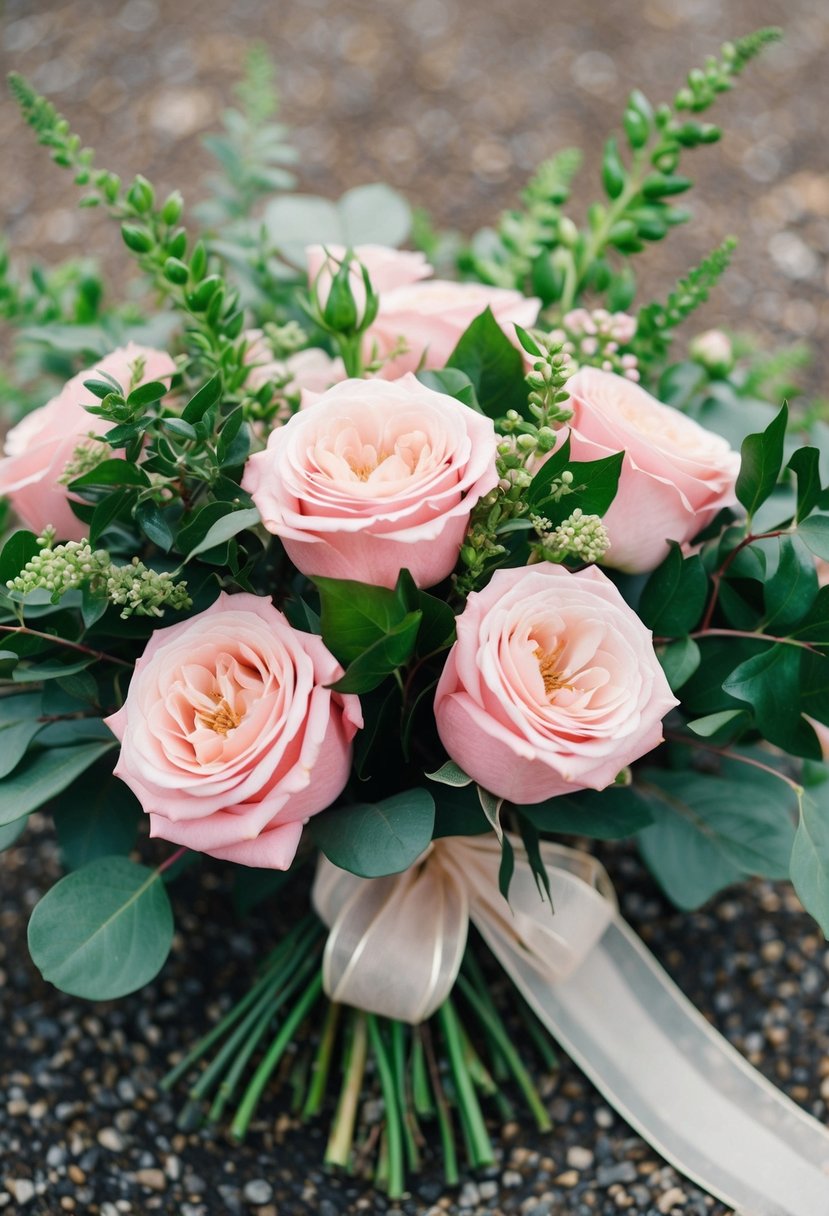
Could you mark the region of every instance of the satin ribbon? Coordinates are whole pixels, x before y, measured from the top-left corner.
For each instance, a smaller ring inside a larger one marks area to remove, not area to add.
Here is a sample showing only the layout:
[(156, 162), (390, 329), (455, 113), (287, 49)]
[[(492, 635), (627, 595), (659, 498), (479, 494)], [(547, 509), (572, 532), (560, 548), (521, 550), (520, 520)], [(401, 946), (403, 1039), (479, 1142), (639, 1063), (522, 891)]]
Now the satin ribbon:
[(330, 999), (413, 1024), (428, 1018), (449, 995), (461, 964), (470, 919), (535, 1013), (608, 1101), (643, 1138), (682, 1173), (744, 1216), (829, 1216), (829, 1132), (756, 1071), (689, 1002), (618, 913), (611, 881), (602, 866), (589, 855), (545, 842), (541, 847), (553, 891), (554, 911), (540, 898), (532, 871), (515, 841), (516, 863), (508, 905), (497, 890), (501, 848), (493, 836), (441, 838), (405, 873), (371, 880), (354, 877), (321, 857), (313, 890), (314, 906), (330, 930), (323, 958), (323, 984)]

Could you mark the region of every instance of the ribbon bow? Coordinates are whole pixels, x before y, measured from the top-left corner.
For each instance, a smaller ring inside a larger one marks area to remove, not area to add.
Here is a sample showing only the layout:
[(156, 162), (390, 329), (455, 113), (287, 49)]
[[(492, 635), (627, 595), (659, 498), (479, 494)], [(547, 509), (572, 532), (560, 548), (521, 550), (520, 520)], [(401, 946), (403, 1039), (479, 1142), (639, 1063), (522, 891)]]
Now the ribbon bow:
[(330, 930), (323, 960), (323, 982), (330, 999), (413, 1024), (428, 1018), (451, 992), (464, 952), (470, 919), (538, 1017), (626, 1121), (682, 1173), (746, 1216), (829, 1216), (829, 1132), (750, 1066), (681, 993), (618, 912), (612, 885), (604, 868), (590, 855), (545, 842), (540, 847), (553, 891), (554, 911), (540, 898), (531, 868), (517, 850), (508, 906), (497, 891), (501, 848), (494, 836), (440, 838), (404, 873), (377, 879), (359, 879), (321, 857), (313, 890), (314, 907)]

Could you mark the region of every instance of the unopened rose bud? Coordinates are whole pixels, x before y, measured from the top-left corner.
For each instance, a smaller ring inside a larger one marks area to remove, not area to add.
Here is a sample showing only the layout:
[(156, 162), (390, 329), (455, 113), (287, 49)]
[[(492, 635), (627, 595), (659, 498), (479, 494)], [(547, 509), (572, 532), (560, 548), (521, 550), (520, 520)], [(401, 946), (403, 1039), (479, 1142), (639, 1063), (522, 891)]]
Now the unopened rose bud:
[(713, 375), (719, 377), (726, 376), (733, 367), (734, 363), (733, 345), (727, 335), (718, 329), (712, 329), (696, 337), (690, 345), (690, 351), (691, 357), (702, 365)]

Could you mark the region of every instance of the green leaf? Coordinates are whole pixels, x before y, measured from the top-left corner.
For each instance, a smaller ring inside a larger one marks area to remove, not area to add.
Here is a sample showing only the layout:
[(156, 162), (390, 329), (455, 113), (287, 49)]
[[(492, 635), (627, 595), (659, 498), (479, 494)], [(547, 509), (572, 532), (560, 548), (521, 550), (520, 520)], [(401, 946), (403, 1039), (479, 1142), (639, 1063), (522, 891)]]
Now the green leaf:
[(26, 829), (28, 818), (24, 817), (0, 828), (0, 852), (1, 852), (13, 845)]
[(576, 835), (601, 839), (621, 839), (632, 835), (653, 822), (653, 816), (646, 800), (639, 794), (634, 786), (612, 786), (603, 791), (581, 791), (573, 795), (562, 795), (534, 805), (519, 806), (520, 813), (542, 831), (555, 834)]
[(456, 788), (461, 788), (471, 785), (472, 779), (451, 759), (445, 762), (439, 769), (432, 773), (424, 774), (428, 779), (441, 784)]
[(481, 807), (487, 820), (499, 841), (503, 846), (504, 833), (500, 818), (501, 810), (505, 800), (497, 796), (477, 785), (477, 792)]
[(783, 464), (785, 435), (788, 417), (788, 407), (784, 404), (777, 415), (763, 432), (746, 436), (741, 446), (741, 465), (736, 484), (736, 493), (739, 501), (745, 508), (750, 519), (771, 494), (777, 482)]
[(141, 467), (127, 460), (113, 458), (104, 461), (93, 469), (72, 481), (69, 488), (75, 490), (87, 487), (122, 486), (148, 487), (151, 483), (147, 474)]
[(798, 525), (797, 535), (815, 555), (823, 560), (829, 560), (829, 515), (821, 514), (813, 514)]
[(391, 631), (407, 616), (408, 610), (395, 590), (352, 581), (317, 577), (312, 580), (320, 592), (321, 609), (320, 613), (323, 640), (340, 662), (347, 665)]
[(5, 778), (12, 772), (23, 758), (31, 742), (45, 724), (36, 718), (29, 718), (19, 721), (0, 721), (0, 778)]
[(141, 385), (132, 391), (127, 398), (127, 405), (136, 410), (159, 401), (169, 390), (165, 383), (158, 381), (153, 381)]
[[(202, 538), (187, 554), (185, 562), (190, 561), (196, 556), (226, 542), (246, 529), (253, 528), (262, 521), (257, 508), (246, 508), (226, 513), (209, 527)], [(179, 534), (179, 543), (182, 543), (182, 534)]]
[[(618, 453), (593, 461), (572, 463), (569, 459), (569, 437), (544, 463), (536, 474), (526, 492), (526, 500), (537, 511), (549, 517), (552, 524), (560, 522), (579, 507), (585, 514), (603, 515), (615, 497), (625, 453)], [(570, 492), (557, 502), (549, 496), (552, 483), (565, 469), (574, 474)]]
[(710, 738), (719, 734), (726, 726), (730, 726), (739, 721), (746, 722), (746, 711), (736, 709), (734, 710), (727, 710), (705, 716), (688, 722), (687, 726), (690, 731), (702, 738)]
[(422, 789), (411, 789), (375, 804), (359, 803), (333, 808), (311, 818), (309, 828), (318, 846), (332, 863), (360, 877), (371, 878), (402, 872), (415, 862), (431, 841), (435, 815), (435, 804), (430, 794)]
[(787, 467), (795, 473), (797, 480), (797, 504), (796, 521), (801, 522), (817, 504), (821, 491), (820, 468), (820, 450), (815, 447), (804, 446), (796, 449), (790, 458)]
[(154, 501), (147, 499), (137, 505), (135, 512), (135, 520), (145, 536), (165, 553), (169, 552), (172, 546), (174, 538), (173, 531), (163, 510)]
[(705, 607), (708, 590), (708, 580), (699, 555), (683, 558), (681, 548), (675, 541), (671, 541), (669, 556), (650, 576), (642, 592), (638, 608), (641, 619), (657, 636), (677, 637), (690, 633), (699, 622)]
[(734, 698), (751, 706), (757, 727), (769, 742), (788, 750), (796, 746), (797, 732), (800, 722), (800, 683), (801, 649), (781, 642), (738, 665), (723, 682), (723, 690)]
[(154, 978), (166, 960), (172, 942), (173, 920), (169, 899), (159, 873), (117, 856), (97, 859), (63, 878), (36, 905), (29, 924), (28, 938), (31, 956), (46, 980), (71, 995), (94, 1000), (111, 1000), (133, 992)]
[(18, 575), (30, 559), (40, 551), (40, 547), (34, 534), (28, 530), (22, 529), (13, 533), (6, 542), (0, 554), (0, 587), (5, 587), (6, 583)]
[(4, 825), (32, 812), (63, 790), (102, 755), (116, 746), (116, 740), (93, 742), (75, 746), (59, 747), (26, 756), (10, 775), (0, 782), (0, 825)]
[(667, 646), (659, 652), (657, 656), (671, 688), (675, 692), (683, 686), (697, 670), (701, 661), (701, 649), (693, 638), (685, 637)]
[(339, 692), (364, 693), (373, 690), (393, 671), (406, 663), (414, 651), (422, 614), (418, 611), (410, 613), (398, 624), (350, 663), (344, 675), (329, 687)]
[(134, 844), (139, 824), (143, 816), (142, 808), (127, 786), (102, 767), (97, 767), (86, 773), (55, 800), (52, 812), (64, 862), (68, 869), (75, 870), (98, 858), (129, 853)]
[(794, 821), (785, 804), (794, 802), (791, 794), (780, 779), (735, 761), (723, 776), (649, 769), (642, 772), (638, 788), (649, 803), (655, 822), (638, 836), (644, 858), (668, 897), (681, 908), (696, 908), (714, 893), (746, 875), (762, 875), (772, 878), (786, 877), (794, 835)]
[(221, 398), (223, 389), (221, 374), (217, 373), (201, 387), (186, 405), (181, 414), (181, 418), (188, 423), (195, 423), (199, 421), (209, 408), (218, 402)]
[(829, 936), (829, 790), (825, 783), (812, 788), (801, 796), (800, 815), (791, 853), (790, 876), (796, 892), (804, 907), (818, 922), (825, 936)]
[(447, 363), (447, 367), (457, 369), (466, 375), (474, 387), (478, 401), (484, 413), (492, 418), (499, 418), (512, 408), (522, 412), (526, 409), (528, 392), (524, 379), (524, 367), (521, 353), (510, 341), (495, 319), (491, 309), (487, 308), (471, 324), (459, 340)]
[(602, 163), (602, 180), (605, 191), (611, 200), (615, 200), (624, 190), (627, 178), (627, 172), (619, 154), (617, 142), (614, 137), (606, 141)]
[(417, 379), (426, 387), (449, 396), (480, 412), (480, 406), (476, 395), (474, 386), (468, 376), (463, 372), (455, 368), (449, 367), (443, 369), (431, 370), (422, 370), (417, 373)]
[(122, 489), (106, 495), (95, 507), (89, 523), (89, 538), (91, 546), (96, 546), (100, 537), (133, 500), (134, 491), (129, 489)]
[(465, 787), (442, 785), (434, 793), (436, 808), (435, 825), (433, 833), (434, 838), (449, 836), (478, 835), (489, 833), (492, 829), (485, 815), (475, 786), (471, 783)]
[(814, 559), (801, 541), (794, 537), (784, 535), (779, 538), (780, 556), (777, 568), (764, 587), (765, 608), (764, 631), (778, 635), (785, 634), (805, 618), (817, 598), (819, 587)]

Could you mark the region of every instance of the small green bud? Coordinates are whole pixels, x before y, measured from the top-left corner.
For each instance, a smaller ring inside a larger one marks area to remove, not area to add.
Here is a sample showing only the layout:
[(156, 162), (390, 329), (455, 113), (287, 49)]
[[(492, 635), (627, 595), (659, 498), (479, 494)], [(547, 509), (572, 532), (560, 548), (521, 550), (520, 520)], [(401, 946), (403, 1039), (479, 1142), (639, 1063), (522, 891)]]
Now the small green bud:
[(168, 196), (161, 209), (161, 217), (164, 223), (171, 226), (177, 223), (180, 217), (183, 207), (183, 198), (180, 192), (176, 190)]
[(358, 311), (352, 288), (351, 277), (352, 258), (347, 254), (335, 274), (326, 300), (322, 312), (325, 323), (332, 331), (346, 333), (355, 331), (358, 323)]
[(197, 282), (203, 278), (207, 269), (207, 253), (205, 243), (200, 239), (194, 248), (192, 256), (190, 260), (190, 269), (193, 280)]
[(137, 175), (127, 193), (127, 201), (138, 213), (145, 214), (151, 211), (154, 203), (154, 191), (152, 186), (143, 176)]
[(153, 248), (154, 242), (152, 235), (146, 228), (134, 224), (124, 223), (121, 227), (121, 233), (123, 241), (131, 251), (140, 254), (149, 252)]
[(168, 281), (178, 285), (183, 285), (188, 281), (189, 275), (189, 271), (187, 265), (176, 257), (168, 257), (165, 262), (164, 267), (164, 274)]
[(559, 243), (568, 248), (572, 248), (578, 240), (579, 233), (577, 226), (572, 219), (566, 216), (562, 216), (558, 224), (558, 233)]

